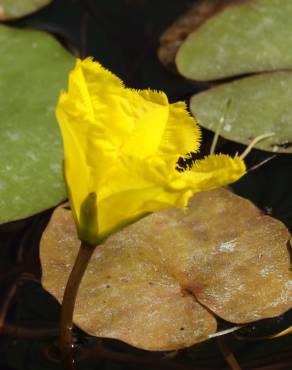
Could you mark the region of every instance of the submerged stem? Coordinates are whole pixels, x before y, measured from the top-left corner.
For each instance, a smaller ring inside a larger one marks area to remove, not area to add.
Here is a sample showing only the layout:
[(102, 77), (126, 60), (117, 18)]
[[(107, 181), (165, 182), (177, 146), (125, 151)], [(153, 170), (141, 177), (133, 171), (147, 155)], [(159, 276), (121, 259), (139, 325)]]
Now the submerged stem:
[(80, 284), (89, 262), (92, 255), (96, 247), (83, 242), (82, 242), (77, 256), (66, 286), (63, 298), (61, 310), (60, 331), (60, 347), (62, 359), (63, 364), (65, 369), (70, 370), (74, 370), (75, 368), (74, 364), (73, 351), (72, 335), (73, 319), (73, 315), (75, 303), (78, 291)]
[(227, 344), (224, 337), (222, 336), (223, 337), (218, 337), (217, 340), (219, 347), (224, 357), (230, 368), (230, 369), (235, 370), (241, 370), (241, 368), (236, 359), (233, 353)]

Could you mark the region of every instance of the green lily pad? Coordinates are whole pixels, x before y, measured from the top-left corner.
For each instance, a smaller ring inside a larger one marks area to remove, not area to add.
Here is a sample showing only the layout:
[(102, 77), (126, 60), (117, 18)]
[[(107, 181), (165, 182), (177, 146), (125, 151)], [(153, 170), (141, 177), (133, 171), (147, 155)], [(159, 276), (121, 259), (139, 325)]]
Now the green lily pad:
[[(190, 106), (192, 112), (202, 126), (216, 132), (220, 120), (224, 120), (220, 131), (220, 135), (226, 138), (246, 145), (257, 136), (267, 133), (274, 133), (275, 135), (256, 144), (256, 148), (267, 151), (288, 153), (292, 153), (292, 111), (291, 107), (292, 95), (292, 72), (273, 72), (244, 78), (233, 82), (220, 85), (193, 96), (191, 99)], [(226, 101), (231, 101), (230, 106), (226, 108)]]
[(174, 60), (178, 50), (188, 35), (203, 24), (207, 19), (215, 14), (234, 0), (201, 0), (193, 3), (185, 13), (178, 18), (164, 31), (160, 37), (160, 46), (158, 50), (158, 56), (162, 64), (172, 69), (175, 65)]
[(39, 212), (55, 205), (66, 197), (62, 173), (62, 163), (63, 157), (61, 139), (55, 117), (55, 106), (61, 89), (66, 86), (68, 72), (73, 66), (74, 58), (64, 50), (54, 38), (42, 32), (14, 29), (1, 24), (0, 29), (0, 119), (0, 223), (20, 219)]
[(32, 13), (49, 4), (52, 0), (0, 0), (0, 20), (10, 20), (14, 19), (19, 18)]
[(229, 2), (228, 6), (222, 7), (221, 11), (209, 18), (204, 23), (188, 36), (180, 48), (176, 56), (176, 64), (180, 73), (186, 77), (195, 80), (216, 80), (236, 75), (240, 75), (262, 71), (270, 71), (278, 69), (291, 69), (292, 65), (292, 21), (292, 2), (288, 0), (250, 0)]

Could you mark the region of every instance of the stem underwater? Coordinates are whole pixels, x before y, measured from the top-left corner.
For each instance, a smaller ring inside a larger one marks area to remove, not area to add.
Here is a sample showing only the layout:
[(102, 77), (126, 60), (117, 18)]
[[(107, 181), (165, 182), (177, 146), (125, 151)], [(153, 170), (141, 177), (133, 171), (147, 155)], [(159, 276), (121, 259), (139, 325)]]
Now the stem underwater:
[(61, 310), (60, 331), (60, 348), (63, 366), (67, 370), (75, 370), (75, 363), (73, 349), (73, 340), (72, 336), (73, 320), (73, 316), (76, 299), (81, 281), (83, 277), (92, 255), (96, 247), (86, 243), (82, 242), (77, 256), (66, 286), (63, 298)]

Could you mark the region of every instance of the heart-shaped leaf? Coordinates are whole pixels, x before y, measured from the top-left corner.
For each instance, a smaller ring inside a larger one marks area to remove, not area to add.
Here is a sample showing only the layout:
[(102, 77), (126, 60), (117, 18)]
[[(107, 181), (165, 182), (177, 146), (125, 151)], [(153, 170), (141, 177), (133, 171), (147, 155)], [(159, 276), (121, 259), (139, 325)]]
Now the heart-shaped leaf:
[(176, 64), (179, 71), (183, 76), (195, 80), (216, 80), (232, 76), (263, 71), (269, 71), (279, 69), (291, 69), (292, 65), (292, 40), (291, 36), (292, 30), (292, 2), (288, 0), (250, 0), (242, 1), (227, 1), (228, 6), (222, 7), (221, 11), (206, 20), (193, 32), (189, 35), (181, 46), (176, 56)]
[[(257, 143), (255, 147), (263, 150), (277, 152), (292, 152), (292, 111), (291, 107), (292, 95), (292, 72), (272, 72), (244, 78), (230, 83), (223, 84), (193, 96), (190, 103), (191, 110), (194, 115), (202, 126), (216, 132), (219, 124), (220, 120), (224, 122), (219, 132), (223, 137), (246, 145), (257, 136), (268, 133), (275, 133), (272, 137)], [(230, 106), (226, 110), (226, 102), (230, 101)]]
[[(203, 340), (216, 331), (216, 319), (202, 307), (191, 294), (181, 287), (175, 277), (171, 275), (161, 263), (159, 251), (147, 247), (147, 231), (151, 230), (153, 226), (150, 221), (150, 230), (138, 223), (139, 228), (136, 232), (133, 227), (111, 238), (109, 242), (97, 248), (83, 279), (75, 310), (74, 319), (79, 326), (90, 334), (103, 337), (117, 338), (141, 348), (152, 350), (171, 350), (182, 347), (186, 347)], [(47, 229), (43, 236), (41, 250), (41, 255), (43, 274), (42, 283), (46, 289), (61, 301), (68, 276), (78, 251), (79, 244), (71, 212), (60, 206), (55, 212)], [(144, 230), (145, 241), (139, 233)]]
[[(278, 316), (292, 307), (292, 278), (287, 242), (290, 234), (281, 222), (263, 214), (248, 201), (222, 188), (194, 195), (187, 213), (177, 209), (172, 209), (153, 214), (111, 236), (104, 244), (97, 247), (83, 279), (77, 299), (74, 321), (84, 330), (93, 335), (119, 339), (138, 347), (153, 350), (166, 350), (182, 348), (206, 339), (216, 330), (216, 321), (209, 310), (227, 320), (238, 323), (245, 323), (269, 317)], [(43, 271), (42, 281), (45, 288), (61, 302), (66, 282), (79, 248), (79, 243), (71, 212), (63, 207), (58, 207), (42, 237), (40, 253)]]
[(2, 25), (0, 25), (0, 140), (1, 144), (0, 149), (0, 223), (23, 218), (53, 206), (66, 197), (62, 173), (62, 163), (63, 157), (61, 141), (55, 117), (55, 106), (61, 89), (66, 86), (67, 75), (74, 62), (73, 57), (66, 52), (54, 38), (42, 32), (15, 29)]
[(160, 46), (158, 50), (158, 57), (163, 64), (173, 69), (175, 56), (181, 45), (189, 34), (200, 26), (210, 17), (234, 1), (235, 0), (200, 0), (195, 2), (194, 2), (187, 12), (174, 21), (172, 25), (164, 31), (160, 38)]

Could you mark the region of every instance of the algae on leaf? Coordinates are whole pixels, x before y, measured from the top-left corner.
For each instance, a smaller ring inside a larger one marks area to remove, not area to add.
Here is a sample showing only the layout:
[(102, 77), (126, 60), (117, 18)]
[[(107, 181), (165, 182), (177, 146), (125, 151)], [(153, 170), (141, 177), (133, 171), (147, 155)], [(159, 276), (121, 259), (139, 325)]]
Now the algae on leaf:
[(66, 197), (62, 171), (63, 151), (59, 131), (55, 117), (55, 107), (61, 89), (65, 87), (67, 76), (74, 63), (74, 59), (53, 37), (42, 32), (27, 30), (20, 30), (0, 25), (0, 158), (0, 223), (21, 219), (53, 206)]
[(0, 20), (3, 21), (19, 18), (32, 13), (49, 4), (52, 0), (0, 0)]
[(222, 10), (206, 20), (202, 25), (189, 35), (181, 46), (176, 56), (176, 64), (180, 73), (187, 78), (195, 80), (215, 80), (243, 74), (292, 68), (292, 21), (292, 2), (288, 0), (246, 0), (230, 2)]
[[(292, 97), (292, 72), (273, 72), (247, 77), (233, 82), (220, 85), (193, 96), (191, 99), (190, 106), (192, 113), (196, 118), (201, 126), (216, 132), (220, 119), (225, 121), (220, 131), (220, 135), (228, 139), (247, 145), (257, 136), (268, 133), (274, 133), (274, 136), (257, 143), (255, 147), (262, 150), (274, 152), (292, 153), (292, 111), (291, 107)], [(226, 111), (226, 100), (231, 102), (229, 107)]]

